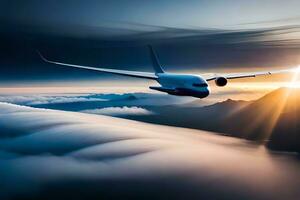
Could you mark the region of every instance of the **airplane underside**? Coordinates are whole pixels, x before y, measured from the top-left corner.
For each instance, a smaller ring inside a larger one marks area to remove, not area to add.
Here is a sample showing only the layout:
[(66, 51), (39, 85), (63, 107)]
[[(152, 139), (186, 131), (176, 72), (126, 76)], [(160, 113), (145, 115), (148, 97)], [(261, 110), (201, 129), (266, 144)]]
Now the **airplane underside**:
[(204, 98), (208, 96), (209, 95), (209, 91), (198, 91), (190, 89), (184, 88), (176, 88), (174, 89), (161, 87), (151, 86), (149, 88), (153, 90), (156, 90), (161, 92), (165, 92), (171, 95), (182, 96), (191, 96), (199, 98)]

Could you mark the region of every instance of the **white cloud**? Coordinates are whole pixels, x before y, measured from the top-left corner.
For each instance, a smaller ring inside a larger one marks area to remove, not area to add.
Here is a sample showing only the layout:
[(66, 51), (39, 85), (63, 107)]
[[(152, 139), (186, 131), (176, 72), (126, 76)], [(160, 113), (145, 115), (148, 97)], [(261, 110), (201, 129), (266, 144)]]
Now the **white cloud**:
[(21, 96), (9, 95), (2, 95), (4, 96), (0, 96), (0, 102), (4, 102), (31, 106), (43, 104), (65, 103), (81, 102), (96, 101), (106, 101), (106, 100), (99, 98), (88, 98), (88, 96), (59, 96), (39, 95)]
[(300, 169), (299, 161), (290, 156), (283, 156), (274, 155), (263, 148), (238, 139), (216, 135), (208, 132), (149, 124), (105, 116), (80, 113), (31, 108), (4, 103), (0, 103), (0, 199), (65, 199), (70, 196), (78, 198), (92, 199), (123, 199), (127, 197), (131, 199), (199, 199), (206, 197), (213, 199), (230, 199), (234, 197), (241, 199), (293, 199), (299, 199)]
[(57, 94), (43, 94), (21, 95), (0, 95), (0, 102), (14, 103), (15, 104), (33, 106), (44, 104), (67, 103), (79, 102), (104, 101), (112, 101), (117, 102), (121, 104), (127, 103), (131, 106), (156, 105), (162, 105), (183, 104), (194, 100), (193, 98), (189, 98), (179, 97), (163, 94), (141, 93), (125, 93), (123, 94), (65, 94), (61, 95)]
[(129, 115), (149, 115), (154, 113), (146, 109), (139, 107), (129, 107), (125, 106), (123, 107), (110, 107), (99, 109), (95, 109), (85, 110), (79, 111), (81, 112), (93, 114), (107, 115), (112, 116)]

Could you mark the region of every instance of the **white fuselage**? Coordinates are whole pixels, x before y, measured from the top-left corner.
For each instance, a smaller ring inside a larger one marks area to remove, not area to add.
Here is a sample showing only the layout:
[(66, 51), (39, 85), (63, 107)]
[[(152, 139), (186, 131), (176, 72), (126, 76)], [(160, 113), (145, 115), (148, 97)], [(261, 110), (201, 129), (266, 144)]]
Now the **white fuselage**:
[(174, 73), (160, 73), (156, 75), (158, 76), (157, 82), (162, 86), (160, 87), (151, 87), (151, 89), (153, 89), (169, 93), (170, 94), (182, 96), (192, 96), (196, 97), (201, 98), (207, 97), (209, 94), (209, 87), (206, 80), (200, 76), (194, 75), (172, 74)]

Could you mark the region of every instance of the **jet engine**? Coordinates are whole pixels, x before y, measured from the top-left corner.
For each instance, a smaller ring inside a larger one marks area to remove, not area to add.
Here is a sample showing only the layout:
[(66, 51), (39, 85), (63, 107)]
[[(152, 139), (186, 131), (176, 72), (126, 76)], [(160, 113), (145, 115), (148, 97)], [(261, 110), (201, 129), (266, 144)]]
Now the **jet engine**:
[(228, 81), (227, 80), (225, 77), (217, 77), (215, 80), (216, 85), (220, 87), (226, 86)]

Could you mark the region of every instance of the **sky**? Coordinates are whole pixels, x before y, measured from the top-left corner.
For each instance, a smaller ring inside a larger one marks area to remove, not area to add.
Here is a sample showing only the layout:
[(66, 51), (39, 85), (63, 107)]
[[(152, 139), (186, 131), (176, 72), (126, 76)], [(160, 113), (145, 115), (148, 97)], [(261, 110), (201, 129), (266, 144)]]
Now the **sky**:
[(146, 1), (128, 0), (120, 1), (44, 1), (30, 0), (24, 1), (0, 1), (0, 37), (0, 83), (3, 87), (21, 85), (62, 84), (66, 83), (70, 85), (75, 82), (79, 85), (108, 82), (140, 84), (139, 81), (75, 69), (70, 69), (43, 63), (36, 54), (36, 48), (52, 59), (79, 64), (115, 68), (119, 69), (152, 71), (146, 45), (150, 44), (154, 46), (164, 67), (168, 71), (193, 72), (193, 73), (234, 71), (252, 71), (257, 69), (284, 68), (293, 67), (300, 64), (300, 16), (299, 12), (300, 2), (295, 0), (291, 0), (287, 3), (279, 0), (258, 0), (248, 1), (220, 0), (216, 1), (202, 0), (188, 2), (178, 0)]

